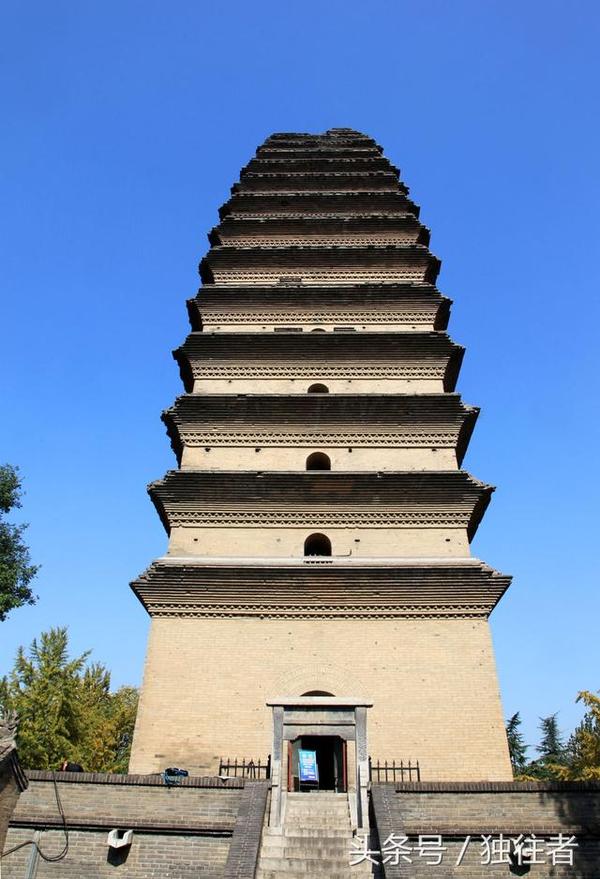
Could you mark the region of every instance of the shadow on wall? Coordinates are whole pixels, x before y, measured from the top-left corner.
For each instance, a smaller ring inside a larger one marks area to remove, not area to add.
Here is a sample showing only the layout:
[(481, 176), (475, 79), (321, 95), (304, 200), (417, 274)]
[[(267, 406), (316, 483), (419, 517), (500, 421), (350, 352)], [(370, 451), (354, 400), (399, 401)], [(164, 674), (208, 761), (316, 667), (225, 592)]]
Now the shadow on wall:
[(539, 804), (549, 811), (549, 806), (559, 819), (563, 834), (575, 835), (577, 843), (572, 867), (565, 868), (564, 874), (558, 870), (548, 875), (567, 876), (571, 879), (591, 879), (600, 876), (600, 782), (563, 782), (554, 784), (545, 784), (545, 790), (539, 792)]

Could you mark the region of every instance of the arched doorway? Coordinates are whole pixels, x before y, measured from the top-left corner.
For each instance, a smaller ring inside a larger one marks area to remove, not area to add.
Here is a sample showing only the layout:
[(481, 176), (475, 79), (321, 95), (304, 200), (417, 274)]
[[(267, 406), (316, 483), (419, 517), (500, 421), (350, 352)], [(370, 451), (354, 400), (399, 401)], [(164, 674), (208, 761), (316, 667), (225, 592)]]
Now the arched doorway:
[(325, 534), (315, 533), (307, 537), (304, 544), (304, 556), (320, 556), (327, 557), (332, 555), (332, 549), (331, 542)]
[(327, 471), (331, 470), (331, 460), (327, 454), (320, 452), (313, 452), (306, 458), (306, 471)]
[(321, 383), (314, 383), (307, 388), (307, 393), (321, 393), (325, 394), (330, 392), (327, 386)]

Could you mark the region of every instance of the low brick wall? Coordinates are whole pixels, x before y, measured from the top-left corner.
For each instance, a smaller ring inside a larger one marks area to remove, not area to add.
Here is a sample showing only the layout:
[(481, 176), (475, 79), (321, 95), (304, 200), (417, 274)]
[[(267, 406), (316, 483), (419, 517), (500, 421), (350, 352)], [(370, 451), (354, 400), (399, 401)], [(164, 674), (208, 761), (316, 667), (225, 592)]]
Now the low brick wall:
[[(392, 833), (408, 839), (401, 853), (393, 854), (393, 846), (388, 846), (384, 853), (391, 856), (384, 869), (386, 879), (409, 876), (413, 879), (450, 879), (457, 876), (466, 879), (484, 879), (493, 875), (526, 875), (540, 879), (571, 877), (575, 879), (597, 879), (600, 875), (600, 783), (554, 783), (485, 782), (481, 783), (430, 783), (374, 784), (372, 788), (372, 804), (381, 850)], [(520, 835), (537, 837), (535, 858), (539, 863), (512, 867), (507, 861), (507, 841)], [(573, 865), (558, 862), (569, 854), (551, 856), (560, 833), (565, 841), (574, 835), (577, 844), (573, 849)], [(441, 864), (434, 863), (436, 856), (427, 854), (419, 846), (419, 837), (442, 835)], [(491, 837), (487, 844), (483, 836)]]
[(27, 786), (27, 780), (22, 770), (15, 750), (6, 748), (0, 757), (0, 852), (3, 851), (10, 819), (13, 813), (20, 795)]
[[(224, 877), (233, 838), (245, 839), (245, 848), (251, 850), (257, 809), (264, 811), (268, 783), (246, 783), (239, 779), (231, 779), (224, 785), (219, 778), (186, 778), (179, 786), (167, 787), (160, 776), (123, 776), (99, 774), (30, 772), (28, 790), (23, 794), (13, 815), (6, 843), (7, 850), (41, 833), (39, 844), (44, 854), (54, 856), (61, 852), (66, 841), (56, 794), (57, 790), (68, 828), (69, 848), (65, 858), (50, 863), (38, 857), (36, 879), (93, 879), (118, 874), (121, 879), (190, 879), (200, 877)], [(29, 845), (6, 856), (2, 862), (2, 879), (22, 879), (33, 848)], [(106, 836), (114, 828), (134, 831), (131, 849), (109, 849)], [(253, 865), (252, 871), (235, 875), (252, 877)]]

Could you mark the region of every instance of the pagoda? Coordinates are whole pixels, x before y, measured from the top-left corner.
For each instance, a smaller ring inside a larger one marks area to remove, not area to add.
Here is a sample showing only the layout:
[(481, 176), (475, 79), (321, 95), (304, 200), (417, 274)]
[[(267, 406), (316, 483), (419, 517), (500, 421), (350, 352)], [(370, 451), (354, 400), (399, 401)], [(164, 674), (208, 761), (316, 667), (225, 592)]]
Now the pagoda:
[(197, 775), (217, 774), (222, 757), (272, 758), (281, 788), (298, 789), (297, 745), (317, 751), (323, 786), (352, 790), (353, 767), (364, 766), (367, 754), (380, 761), (419, 760), (422, 780), (506, 780), (512, 778), (488, 619), (511, 580), (470, 555), (470, 546), (494, 489), (460, 468), (479, 410), (462, 402), (455, 390), (464, 350), (446, 334), (450, 301), (435, 288), (440, 262), (429, 250), (429, 234), (397, 171), (372, 138), (350, 129), (332, 129), (320, 135), (282, 133), (269, 136), (242, 172), (209, 235), (210, 249), (200, 264), (201, 289), (188, 305), (192, 333), (174, 353), (186, 392), (162, 415), (178, 465), (148, 489), (169, 538), (168, 551), (131, 585), (152, 619), (130, 771), (150, 774), (177, 765)]

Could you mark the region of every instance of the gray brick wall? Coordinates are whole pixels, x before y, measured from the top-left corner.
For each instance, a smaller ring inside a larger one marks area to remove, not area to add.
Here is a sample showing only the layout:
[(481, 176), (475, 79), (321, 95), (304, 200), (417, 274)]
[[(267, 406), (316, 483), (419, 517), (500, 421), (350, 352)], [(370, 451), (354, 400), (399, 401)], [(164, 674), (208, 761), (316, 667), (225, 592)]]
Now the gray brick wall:
[(15, 750), (11, 747), (5, 747), (4, 750), (0, 749), (0, 854), (4, 849), (5, 840), (10, 820), (21, 792), (27, 787), (27, 780), (21, 767)]
[(258, 861), (263, 825), (267, 803), (269, 785), (265, 783), (249, 783), (244, 791), (232, 839), (224, 874), (224, 879), (253, 879)]
[[(156, 779), (142, 784), (139, 777), (128, 782), (122, 778), (106, 776), (90, 781), (61, 774), (58, 789), (69, 830), (69, 849), (66, 857), (57, 863), (49, 863), (38, 857), (36, 879), (93, 879), (108, 876), (126, 879), (186, 879), (223, 876), (235, 828), (243, 825), (238, 818), (240, 805), (249, 798), (241, 782), (229, 782), (224, 788), (218, 780), (189, 780), (185, 785), (169, 788)], [(63, 848), (64, 839), (54, 786), (50, 775), (31, 773), (29, 788), (22, 796), (14, 813), (6, 842), (6, 849), (33, 838), (34, 832), (42, 830), (40, 845), (44, 853), (55, 855)], [(3, 858), (1, 879), (23, 879), (33, 847), (27, 846)], [(110, 851), (107, 845), (108, 831), (114, 828), (134, 830), (133, 842), (125, 858), (122, 850)]]
[[(238, 812), (242, 789), (230, 787), (231, 781), (224, 787), (197, 787), (183, 786), (169, 787), (157, 784), (141, 785), (88, 783), (60, 780), (59, 789), (63, 808), (70, 822), (97, 821), (120, 824), (127, 820), (149, 823), (158, 822), (184, 826), (198, 826), (204, 824), (221, 824), (227, 829), (232, 830)], [(36, 781), (31, 773), (29, 788), (22, 794), (14, 814), (14, 821), (39, 818), (58, 818), (54, 786), (52, 781)]]
[[(600, 784), (558, 784), (554, 785), (513, 783), (433, 784), (374, 785), (372, 791), (373, 809), (381, 846), (392, 833), (407, 835), (410, 863), (400, 856), (398, 865), (392, 861), (384, 867), (386, 879), (409, 876), (413, 879), (459, 879), (482, 879), (495, 875), (526, 875), (536, 879), (597, 879), (600, 875)], [(485, 863), (486, 851), (481, 835), (513, 837), (533, 834), (545, 841), (558, 834), (575, 835), (578, 845), (574, 850), (573, 865), (552, 863), (546, 845), (541, 848), (538, 857), (543, 863), (531, 865), (529, 869), (513, 868), (506, 864)], [(434, 865), (418, 853), (418, 836), (441, 833), (446, 848), (441, 865)], [(462, 846), (469, 835), (471, 839), (461, 864), (457, 865)]]
[(7, 763), (4, 765), (0, 765), (0, 853), (3, 848), (10, 818), (16, 805), (19, 794), (19, 790), (16, 781), (10, 768)]
[[(48, 863), (39, 858), (37, 866), (36, 879), (98, 879), (117, 876), (121, 879), (214, 879), (222, 877), (231, 838), (154, 834), (135, 834), (127, 859), (121, 864), (109, 862), (106, 841), (108, 831), (71, 831), (69, 835), (69, 851), (66, 858), (56, 863)], [(23, 879), (31, 853), (31, 845), (3, 859), (2, 879)], [(62, 832), (54, 830), (43, 832), (39, 844), (46, 854), (58, 853), (63, 848), (64, 838)], [(8, 845), (12, 846), (32, 837), (32, 831), (28, 829), (10, 829)]]

